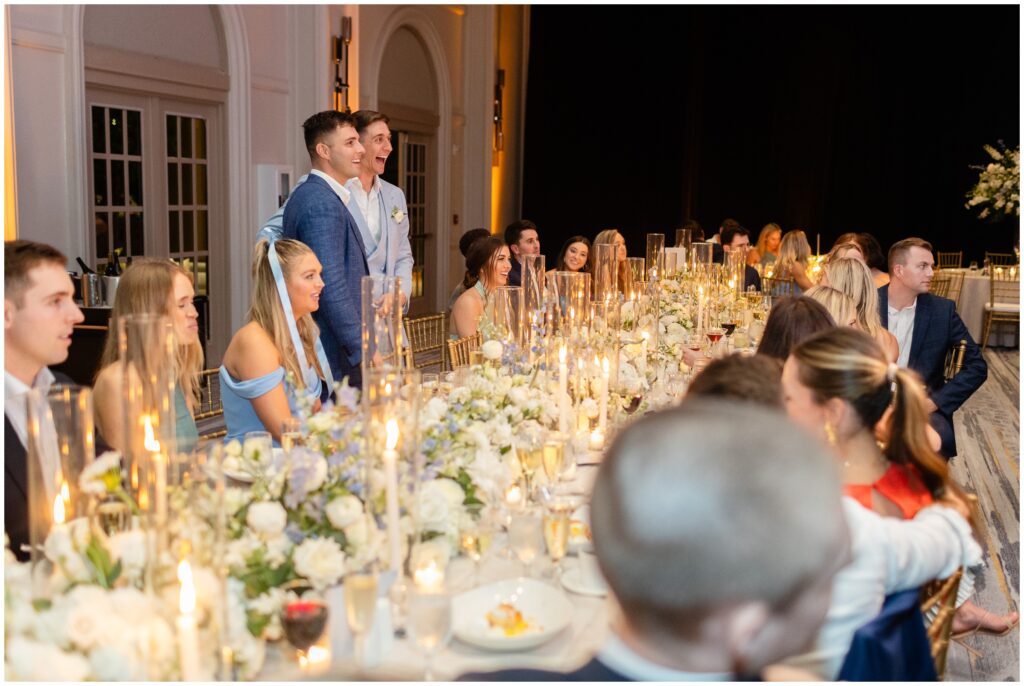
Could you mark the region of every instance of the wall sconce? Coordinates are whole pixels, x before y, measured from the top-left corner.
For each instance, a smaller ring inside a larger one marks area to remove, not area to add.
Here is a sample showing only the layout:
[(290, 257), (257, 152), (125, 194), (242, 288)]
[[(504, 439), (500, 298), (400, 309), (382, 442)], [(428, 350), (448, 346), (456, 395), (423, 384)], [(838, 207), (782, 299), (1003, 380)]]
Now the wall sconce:
[(505, 79), (505, 71), (498, 68), (496, 77), (493, 106), (493, 121), (494, 125), (493, 148), (494, 152), (501, 152), (503, 149), (503, 117), (502, 113), (503, 107), (503, 91)]
[(333, 36), (333, 60), (335, 72), (332, 101), (333, 109), (340, 112), (351, 113), (348, 103), (348, 91), (349, 47), (352, 35), (352, 18), (344, 15), (341, 22), (341, 34)]

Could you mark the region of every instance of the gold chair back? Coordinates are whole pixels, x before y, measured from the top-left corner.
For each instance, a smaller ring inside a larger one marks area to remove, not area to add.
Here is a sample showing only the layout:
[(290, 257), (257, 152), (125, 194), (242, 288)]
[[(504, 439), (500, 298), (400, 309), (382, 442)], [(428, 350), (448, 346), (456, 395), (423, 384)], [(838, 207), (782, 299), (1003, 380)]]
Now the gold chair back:
[(986, 347), (993, 323), (1020, 323), (1020, 276), (1015, 267), (1016, 263), (1012, 264), (1013, 270), (1011, 274), (1011, 268), (994, 266), (990, 263), (989, 269), (990, 287), (990, 298), (985, 307), (982, 347)]
[(964, 272), (947, 272), (941, 276), (949, 279), (949, 286), (947, 298), (953, 301), (958, 309), (965, 276)]
[(949, 350), (946, 357), (944, 368), (944, 377), (946, 381), (950, 380), (960, 372), (963, 366), (963, 362), (967, 347), (967, 340), (961, 339), (958, 343)]
[(447, 348), (446, 344), (448, 324), (446, 313), (441, 313), (405, 320), (409, 343), (409, 351), (412, 358), (409, 368), (423, 369), (437, 365), (439, 373), (447, 370)]
[(795, 282), (792, 278), (772, 277), (762, 277), (762, 292), (768, 295), (775, 296), (793, 295), (795, 292)]
[(482, 336), (480, 332), (461, 339), (448, 341), (449, 358), (452, 370), (470, 365), (470, 353), (480, 349), (482, 342)]
[(937, 265), (938, 269), (962, 268), (963, 251), (949, 252), (943, 252), (939, 251), (937, 254)]
[(200, 374), (200, 397), (199, 402), (195, 409), (194, 419), (200, 427), (199, 435), (201, 440), (210, 440), (223, 438), (227, 433), (221, 421), (210, 421), (223, 415), (223, 411), (219, 373), (219, 368), (203, 370)]
[(926, 615), (937, 608), (937, 616), (926, 629), (939, 681), (943, 679), (946, 665), (949, 642), (955, 613), (958, 590), (962, 575), (962, 570), (959, 570), (946, 580), (933, 580), (922, 589), (922, 613)]
[(934, 295), (945, 298), (948, 298), (948, 296), (951, 280), (948, 275), (941, 275), (937, 273), (934, 275), (929, 288), (929, 292)]
[(1016, 255), (1011, 253), (998, 253), (985, 251), (985, 259), (987, 260), (990, 267), (1007, 267), (1017, 265), (1018, 261)]

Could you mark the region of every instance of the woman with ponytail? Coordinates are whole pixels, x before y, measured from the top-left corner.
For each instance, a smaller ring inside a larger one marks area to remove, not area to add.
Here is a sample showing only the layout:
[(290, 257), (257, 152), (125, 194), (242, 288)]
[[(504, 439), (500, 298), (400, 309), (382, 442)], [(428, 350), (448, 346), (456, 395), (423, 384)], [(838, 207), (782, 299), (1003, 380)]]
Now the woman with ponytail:
[[(959, 508), (965, 499), (958, 486), (951, 479), (946, 460), (939, 455), (930, 431), (924, 386), (918, 375), (889, 361), (878, 342), (867, 333), (848, 328), (835, 328), (812, 337), (795, 348), (784, 366), (783, 391), (789, 417), (824, 439), (837, 452), (845, 494), (865, 507), (885, 517), (912, 519), (923, 509), (937, 503), (950, 503)], [(1009, 631), (1018, 621), (1017, 612), (998, 617), (968, 602), (961, 602), (952, 628), (955, 634), (973, 631), (996, 633)], [(971, 575), (965, 573), (960, 601), (966, 601), (972, 586)], [(880, 434), (886, 438), (880, 443), (875, 436)]]
[(507, 284), (511, 265), (509, 248), (499, 237), (489, 236), (475, 241), (469, 249), (466, 258), (466, 272), (463, 283), (466, 290), (455, 302), (451, 314), (451, 327), (450, 332), (453, 338), (463, 338), (474, 335), (477, 331), (482, 317), (490, 317), (491, 295), (496, 288)]
[[(254, 286), (246, 324), (235, 333), (223, 357), (220, 376), (227, 440), (240, 439), (249, 431), (269, 431), (278, 445), (283, 422), (297, 413), (296, 392), (306, 395), (314, 408), (318, 408), (327, 385), (323, 383), (326, 363), (318, 348), (319, 330), (311, 316), (319, 307), (320, 294), (324, 286), (321, 264), (310, 248), (298, 240), (282, 239), (271, 243), (264, 239), (257, 243), (252, 270)], [(302, 350), (297, 350), (286, 313), (290, 313)], [(274, 273), (273, 260), (277, 260), (281, 272), (280, 286)]]

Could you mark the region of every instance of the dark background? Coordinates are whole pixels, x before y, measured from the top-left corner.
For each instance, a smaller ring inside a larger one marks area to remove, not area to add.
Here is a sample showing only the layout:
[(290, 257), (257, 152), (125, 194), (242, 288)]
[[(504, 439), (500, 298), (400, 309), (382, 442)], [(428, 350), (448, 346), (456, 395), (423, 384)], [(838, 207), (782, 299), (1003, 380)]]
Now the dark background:
[(543, 250), (551, 264), (564, 240), (577, 233), (592, 238), (603, 228), (619, 228), (626, 237), (630, 254), (643, 256), (646, 232), (666, 233), (668, 246), (674, 244), (674, 230), (690, 217), (699, 220), (709, 238), (724, 218), (733, 217), (750, 231), (752, 244), (767, 221), (805, 230), (813, 249), (818, 232), (824, 252), (843, 231), (871, 231), (886, 250), (892, 242), (914, 234), (930, 240), (937, 250), (965, 250), (964, 260), (981, 259), (985, 250), (1011, 252), (1020, 232), (1018, 218), (990, 224), (963, 206), (979, 172), (969, 166), (990, 161), (981, 145), (1002, 139), (1009, 148), (1019, 144), (1019, 10), (1018, 6), (858, 7), (592, 7), (532, 6), (530, 21), (530, 48), (525, 126), (523, 215), (539, 224)]

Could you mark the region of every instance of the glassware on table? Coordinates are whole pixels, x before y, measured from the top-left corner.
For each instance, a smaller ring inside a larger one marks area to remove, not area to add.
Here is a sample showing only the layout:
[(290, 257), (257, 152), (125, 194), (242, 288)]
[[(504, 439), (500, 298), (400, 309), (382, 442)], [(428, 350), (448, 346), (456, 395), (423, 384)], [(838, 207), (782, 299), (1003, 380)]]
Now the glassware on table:
[(378, 582), (376, 574), (372, 571), (361, 571), (351, 573), (345, 576), (343, 585), (347, 624), (355, 639), (355, 657), (357, 666), (361, 667), (364, 663), (365, 647), (365, 639), (372, 627), (377, 602)]
[(534, 430), (524, 430), (517, 434), (514, 440), (517, 458), (524, 477), (526, 489), (524, 495), (524, 500), (528, 502), (532, 495), (535, 475), (538, 469), (542, 467), (544, 446), (544, 435), (540, 429)]
[(556, 483), (561, 480), (565, 456), (565, 447), (567, 438), (563, 435), (556, 432), (552, 432), (544, 443), (542, 460), (544, 472), (547, 478), (549, 483)]
[(976, 261), (971, 261), (969, 265), (970, 272), (971, 271), (977, 271), (978, 269), (978, 262)]
[(541, 551), (544, 545), (542, 517), (533, 508), (511, 513), (509, 528), (509, 543), (511, 548), (524, 567), (524, 576), (530, 576), (530, 567), (534, 560)]
[(302, 434), (301, 430), (302, 426), (300, 418), (295, 417), (290, 417), (282, 421), (281, 436), (281, 446), (286, 455), (290, 453), (293, 448), (302, 445)]
[(287, 604), (281, 612), (281, 623), (287, 640), (298, 652), (300, 658), (307, 656), (309, 650), (321, 637), (325, 629), (328, 617), (328, 607), (323, 601), (304, 599)]
[(492, 540), (492, 533), (490, 522), (481, 515), (480, 519), (463, 528), (460, 533), (460, 548), (474, 563), (474, 587), (480, 584), (480, 566), (482, 558), (490, 547)]
[(567, 553), (571, 515), (574, 508), (568, 500), (555, 496), (545, 504), (545, 512), (543, 518), (543, 530), (546, 548), (554, 567), (555, 582), (560, 581), (561, 573), (561, 562)]
[(423, 653), (425, 658), (424, 673), (424, 681), (433, 681), (432, 665), (433, 659), (450, 641), (452, 633), (451, 597), (443, 591), (430, 591), (412, 590), (408, 600), (407, 627), (408, 635), (419, 651)]
[(439, 392), (440, 376), (438, 373), (430, 373), (424, 372), (421, 377), (421, 391), (422, 399), (424, 404), (431, 398)]
[(706, 336), (709, 342), (709, 353), (713, 352), (713, 351), (721, 339), (725, 334), (725, 329), (721, 327), (711, 327), (706, 332)]

